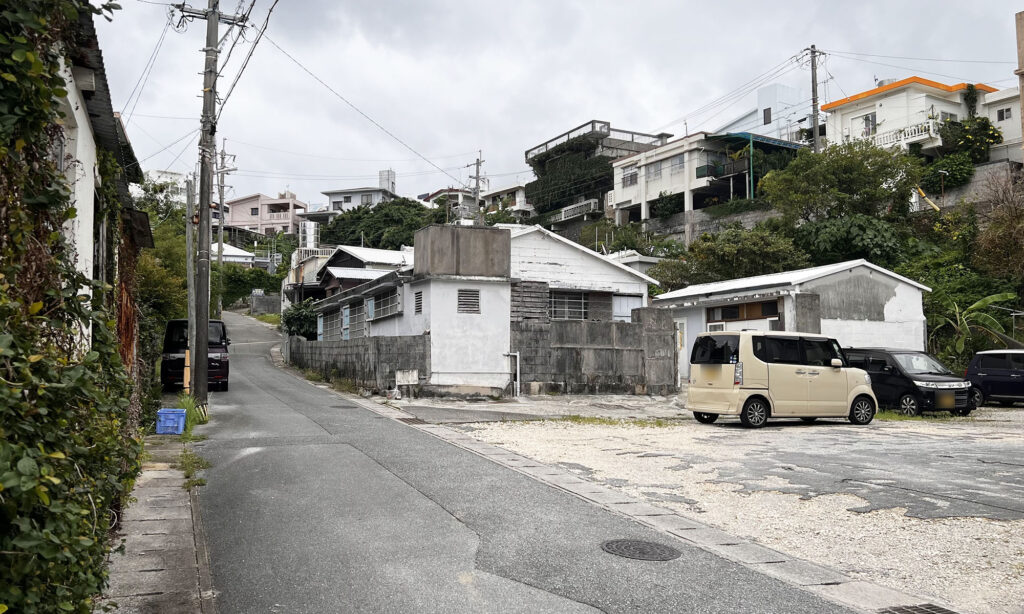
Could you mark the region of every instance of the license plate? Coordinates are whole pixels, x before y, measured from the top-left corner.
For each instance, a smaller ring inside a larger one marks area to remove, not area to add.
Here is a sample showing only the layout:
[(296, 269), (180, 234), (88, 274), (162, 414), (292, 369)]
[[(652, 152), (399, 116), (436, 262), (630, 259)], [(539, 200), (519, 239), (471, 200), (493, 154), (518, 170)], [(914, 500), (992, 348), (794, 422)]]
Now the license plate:
[(936, 403), (937, 407), (943, 409), (955, 408), (955, 393), (951, 392), (938, 393)]

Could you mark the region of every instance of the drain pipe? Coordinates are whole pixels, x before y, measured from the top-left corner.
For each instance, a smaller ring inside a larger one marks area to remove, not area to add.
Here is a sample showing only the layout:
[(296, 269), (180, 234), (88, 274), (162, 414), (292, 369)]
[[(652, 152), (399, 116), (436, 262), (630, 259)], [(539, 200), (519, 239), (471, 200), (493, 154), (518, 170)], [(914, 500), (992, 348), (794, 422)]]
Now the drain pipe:
[(520, 377), (520, 352), (516, 351), (517, 352), (510, 352), (503, 355), (515, 358), (515, 376), (513, 382), (513, 392), (515, 397), (520, 397), (520, 384), (521, 386)]

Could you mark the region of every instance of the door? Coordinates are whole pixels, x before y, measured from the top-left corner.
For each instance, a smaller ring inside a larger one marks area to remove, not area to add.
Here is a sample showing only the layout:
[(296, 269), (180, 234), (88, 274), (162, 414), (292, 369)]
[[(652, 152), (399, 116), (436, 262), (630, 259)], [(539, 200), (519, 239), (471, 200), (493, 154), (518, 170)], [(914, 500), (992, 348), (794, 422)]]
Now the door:
[(999, 397), (1010, 396), (1013, 390), (1009, 358), (1007, 354), (997, 353), (980, 355), (978, 366), (978, 376), (982, 379), (984, 395), (990, 397)]
[(802, 416), (807, 404), (808, 382), (805, 367), (802, 363), (798, 337), (766, 337), (765, 348), (769, 379), (769, 394), (772, 405), (772, 415), (777, 416)]
[(883, 354), (873, 354), (869, 356), (868, 370), (872, 384), (872, 388), (880, 404), (887, 406), (896, 406), (901, 396), (909, 392), (918, 393), (908, 387), (911, 385), (899, 369), (897, 365)]
[(1024, 399), (1024, 353), (1011, 353), (1009, 356), (1011, 364), (1009, 395), (1018, 399)]
[(837, 343), (829, 339), (803, 338), (802, 344), (806, 377), (808, 382), (808, 401), (804, 411), (807, 416), (842, 416), (847, 414), (847, 375), (844, 369), (830, 366), (833, 359), (842, 359)]

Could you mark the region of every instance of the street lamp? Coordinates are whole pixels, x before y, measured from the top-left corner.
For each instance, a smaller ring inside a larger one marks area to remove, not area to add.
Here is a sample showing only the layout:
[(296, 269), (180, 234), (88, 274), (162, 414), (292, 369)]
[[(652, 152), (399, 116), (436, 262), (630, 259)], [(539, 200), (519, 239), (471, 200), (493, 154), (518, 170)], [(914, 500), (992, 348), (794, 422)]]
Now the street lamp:
[(940, 181), (941, 197), (942, 207), (944, 208), (945, 205), (944, 200), (944, 178), (950, 173), (946, 170), (939, 170), (937, 171), (940, 176)]

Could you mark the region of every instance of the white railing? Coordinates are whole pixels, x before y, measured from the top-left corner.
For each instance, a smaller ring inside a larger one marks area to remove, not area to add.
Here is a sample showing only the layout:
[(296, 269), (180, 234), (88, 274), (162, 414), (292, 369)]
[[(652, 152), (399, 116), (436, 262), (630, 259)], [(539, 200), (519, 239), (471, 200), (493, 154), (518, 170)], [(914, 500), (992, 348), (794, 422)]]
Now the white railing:
[(557, 223), (583, 216), (589, 213), (601, 211), (600, 205), (597, 199), (590, 199), (585, 201), (563, 208), (554, 213), (549, 219), (550, 223)]
[(878, 134), (871, 137), (875, 145), (883, 147), (899, 143), (903, 143), (918, 140), (922, 137), (928, 138), (937, 136), (938, 132), (936, 122), (931, 120), (904, 128), (892, 130)]
[(272, 212), (267, 214), (266, 218), (272, 221), (276, 221), (289, 220), (291, 216), (289, 212)]

